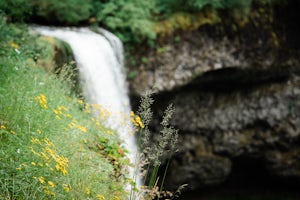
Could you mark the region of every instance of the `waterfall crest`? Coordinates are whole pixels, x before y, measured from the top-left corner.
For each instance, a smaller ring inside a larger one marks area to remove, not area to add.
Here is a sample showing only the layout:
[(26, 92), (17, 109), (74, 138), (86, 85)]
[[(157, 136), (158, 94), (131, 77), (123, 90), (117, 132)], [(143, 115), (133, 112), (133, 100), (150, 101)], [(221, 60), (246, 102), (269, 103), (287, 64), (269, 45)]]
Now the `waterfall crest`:
[[(130, 102), (129, 100), (126, 79), (123, 67), (123, 46), (120, 40), (113, 34), (103, 29), (98, 29), (98, 34), (86, 28), (61, 28), (39, 27), (33, 27), (33, 30), (43, 35), (54, 37), (66, 42), (71, 46), (78, 68), (84, 95), (88, 103), (93, 104), (97, 104), (112, 114), (107, 120), (107, 126), (117, 131), (120, 138), (124, 143), (125, 148), (129, 151), (128, 156), (131, 162), (135, 164), (137, 149), (134, 136), (129, 133), (134, 131), (130, 121), (130, 118), (125, 126), (123, 121), (115, 118), (116, 116), (123, 117), (124, 121), (124, 115), (129, 116), (130, 110)], [(130, 178), (134, 178), (134, 169), (130, 167)], [(141, 181), (140, 181), (138, 177), (136, 182), (138, 186)]]

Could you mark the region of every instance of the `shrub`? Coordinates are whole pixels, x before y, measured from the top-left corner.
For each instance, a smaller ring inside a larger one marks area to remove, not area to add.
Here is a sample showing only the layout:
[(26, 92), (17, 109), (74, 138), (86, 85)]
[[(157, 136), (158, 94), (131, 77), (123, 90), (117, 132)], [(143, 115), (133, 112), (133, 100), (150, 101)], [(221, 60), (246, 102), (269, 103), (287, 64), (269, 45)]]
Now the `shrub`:
[(90, 0), (63, 0), (65, 1), (57, 0), (31, 0), (34, 7), (34, 16), (48, 23), (57, 23), (67, 25), (77, 25), (81, 22), (88, 20), (91, 15), (92, 9), (92, 5)]
[(32, 16), (33, 12), (33, 8), (31, 3), (27, 0), (1, 0), (0, 3), (0, 14), (1, 12), (1, 11), (8, 16), (11, 21), (25, 21), (29, 20)]
[(159, 12), (163, 14), (164, 13), (171, 13), (180, 11), (191, 12), (198, 12), (205, 8), (206, 7), (210, 7), (213, 9), (231, 9), (236, 8), (249, 7), (252, 1), (253, 0), (176, 0), (178, 1), (170, 0), (158, 0), (157, 3), (157, 7)]
[(95, 2), (96, 12), (95, 10), (96, 19), (107, 28), (113, 32), (124, 42), (136, 42), (141, 41), (145, 39), (155, 39), (155, 33), (153, 30), (153, 23), (151, 19), (151, 13), (154, 8), (155, 4), (151, 1), (129, 0), (110, 0), (103, 3)]

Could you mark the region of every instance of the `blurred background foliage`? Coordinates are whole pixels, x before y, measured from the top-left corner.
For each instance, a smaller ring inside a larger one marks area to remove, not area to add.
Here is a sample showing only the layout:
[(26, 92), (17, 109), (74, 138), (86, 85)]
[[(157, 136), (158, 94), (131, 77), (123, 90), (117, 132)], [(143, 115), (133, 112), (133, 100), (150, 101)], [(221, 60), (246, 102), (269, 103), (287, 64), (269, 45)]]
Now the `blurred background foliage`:
[(8, 21), (15, 22), (19, 22), (36, 23), (49, 25), (64, 26), (97, 25), (107, 29), (115, 34), (125, 43), (140, 43), (152, 41), (159, 35), (166, 36), (173, 33), (178, 30), (195, 29), (204, 24), (210, 24), (218, 22), (222, 19), (219, 16), (218, 12), (226, 10), (231, 12), (235, 15), (247, 16), (252, 3), (256, 1), (261, 4), (265, 4), (277, 2), (285, 0), (189, 0), (155, 0), (151, 1), (133, 0), (34, 0), (0, 0), (0, 11), (7, 17)]

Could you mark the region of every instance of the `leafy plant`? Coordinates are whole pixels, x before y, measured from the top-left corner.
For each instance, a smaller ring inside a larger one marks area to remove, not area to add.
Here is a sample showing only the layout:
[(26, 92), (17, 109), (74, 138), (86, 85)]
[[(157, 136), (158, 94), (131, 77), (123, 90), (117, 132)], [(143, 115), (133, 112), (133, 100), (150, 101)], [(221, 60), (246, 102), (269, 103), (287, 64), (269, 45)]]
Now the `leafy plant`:
[(80, 22), (87, 21), (91, 15), (92, 10), (93, 8), (90, 0), (67, 0), (63, 1), (57, 0), (30, 0), (33, 5), (34, 9), (34, 13), (36, 17), (47, 22), (53, 23), (57, 23), (71, 25), (78, 25)]
[(11, 21), (25, 21), (29, 20), (32, 16), (33, 12), (33, 8), (30, 2), (27, 1), (29, 0), (3, 0), (1, 1), (0, 2), (0, 14), (1, 12), (1, 11), (7, 15)]
[(158, 0), (157, 3), (157, 7), (159, 11), (159, 13), (172, 13), (180, 11), (191, 12), (198, 12), (202, 10), (206, 7), (210, 7), (213, 9), (229, 9), (241, 7), (247, 7), (251, 4), (252, 0), (247, 0), (243, 1), (239, 0), (180, 0), (176, 1), (172, 0)]
[(102, 24), (117, 35), (123, 42), (127, 42), (131, 41), (135, 42), (140, 41), (147, 39), (154, 39), (156, 36), (153, 30), (153, 23), (151, 19), (151, 13), (155, 6), (152, 1), (146, 1), (132, 0), (128, 1), (124, 0), (110, 0), (103, 3), (96, 2), (98, 10), (96, 12), (96, 19)]

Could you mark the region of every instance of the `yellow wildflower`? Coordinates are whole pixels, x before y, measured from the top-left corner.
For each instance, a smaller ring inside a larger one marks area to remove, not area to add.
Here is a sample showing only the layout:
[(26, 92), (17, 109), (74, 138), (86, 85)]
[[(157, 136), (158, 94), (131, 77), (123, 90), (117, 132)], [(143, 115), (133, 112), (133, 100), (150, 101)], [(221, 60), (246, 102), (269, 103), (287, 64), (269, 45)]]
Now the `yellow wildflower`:
[(48, 108), (47, 103), (47, 99), (45, 95), (43, 94), (38, 95), (36, 98), (35, 98), (38, 103), (39, 103), (42, 108), (47, 109)]
[(50, 195), (51, 194), (49, 189), (48, 186), (45, 186), (44, 188), (44, 192), (46, 195)]
[(57, 115), (59, 114), (59, 111), (55, 109), (51, 110)]
[(136, 123), (142, 128), (144, 128), (144, 126), (142, 122), (141, 121), (140, 117), (138, 116), (137, 116), (134, 118)]
[(96, 197), (98, 200), (105, 200), (105, 197), (103, 195), (99, 194), (97, 194)]
[(44, 177), (40, 176), (42, 177), (39, 177), (39, 180), (42, 185), (43, 183), (44, 185), (45, 181)]
[(35, 155), (40, 156), (40, 153), (38, 153), (31, 147), (30, 146), (30, 151), (34, 153)]
[(12, 130), (11, 129), (10, 134), (14, 135), (12, 134), (14, 134), (16, 133)]
[(43, 167), (43, 164), (39, 162), (38, 165), (41, 167)]
[(89, 195), (91, 194), (91, 192), (89, 188), (87, 187), (85, 190), (86, 194)]
[(9, 41), (8, 43), (10, 47), (15, 48), (13, 49), (18, 49), (19, 47), (20, 46), (16, 43), (12, 41)]
[(72, 118), (72, 115), (70, 114), (65, 114), (66, 117), (71, 118)]
[(41, 134), (41, 130), (39, 129), (37, 129), (37, 133), (40, 134)]
[[(67, 111), (69, 109), (64, 106), (58, 106), (58, 110), (63, 111), (61, 110)], [(62, 113), (62, 112), (61, 111), (61, 113)]]
[(55, 118), (58, 120), (60, 120), (62, 118), (59, 116), (57, 114)]
[(136, 127), (139, 127), (144, 128), (144, 124), (142, 123), (141, 118), (137, 115), (135, 115), (133, 111), (130, 112), (131, 120)]
[(44, 138), (44, 143), (48, 146), (54, 146), (54, 145), (48, 138)]
[(41, 156), (45, 158), (47, 160), (49, 160), (49, 157), (43, 152), (41, 152)]
[(35, 162), (31, 162), (31, 165), (36, 166), (36, 163)]
[(87, 132), (87, 131), (86, 127), (79, 125), (78, 125), (75, 127), (83, 132)]
[(31, 138), (31, 143), (34, 144), (40, 144), (40, 143), (39, 139), (32, 137)]
[(65, 175), (68, 173), (66, 169), (66, 164), (62, 163), (59, 163), (55, 165), (56, 170), (62, 172), (64, 176)]
[(70, 190), (70, 188), (67, 184), (63, 184), (63, 187), (66, 193), (67, 191), (67, 194)]
[(48, 181), (48, 185), (51, 187), (55, 187), (55, 185), (52, 181)]

